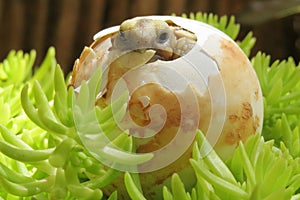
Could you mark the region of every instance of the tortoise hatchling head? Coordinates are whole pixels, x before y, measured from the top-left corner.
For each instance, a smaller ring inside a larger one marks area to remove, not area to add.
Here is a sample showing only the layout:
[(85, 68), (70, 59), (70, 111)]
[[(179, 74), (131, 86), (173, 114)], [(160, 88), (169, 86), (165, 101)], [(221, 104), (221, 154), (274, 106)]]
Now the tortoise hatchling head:
[(112, 50), (125, 51), (133, 51), (131, 50), (139, 51), (147, 49), (153, 49), (157, 51), (156, 56), (158, 56), (158, 59), (164, 60), (168, 60), (172, 59), (177, 58), (185, 54), (195, 45), (196, 37), (194, 34), (177, 26), (170, 21), (167, 21), (155, 19), (148, 19), (129, 19), (125, 21), (121, 24), (118, 32), (115, 36), (111, 38), (112, 44)]
[(140, 20), (130, 19), (123, 22), (120, 27), (118, 34), (114, 37), (113, 42), (113, 48), (124, 50), (134, 50), (146, 48), (163, 49), (167, 50), (172, 51), (172, 47), (174, 46), (176, 41), (176, 37), (174, 33), (166, 22), (161, 20), (142, 19)]

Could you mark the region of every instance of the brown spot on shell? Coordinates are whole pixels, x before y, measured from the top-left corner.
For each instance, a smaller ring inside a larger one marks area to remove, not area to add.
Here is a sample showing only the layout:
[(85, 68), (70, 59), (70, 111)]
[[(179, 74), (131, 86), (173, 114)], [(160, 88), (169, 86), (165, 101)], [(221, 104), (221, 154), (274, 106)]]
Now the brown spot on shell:
[(224, 39), (222, 39), (221, 42), (221, 48), (223, 52), (222, 54), (227, 56), (222, 58), (225, 59), (228, 59), (227, 62), (224, 60), (222, 61), (228, 63), (229, 63), (235, 60), (238, 61), (240, 69), (241, 68), (247, 70), (249, 70), (249, 66), (247, 62), (248, 62), (248, 59), (245, 59), (246, 57), (244, 53), (238, 48), (237, 49), (235, 44), (234, 46), (233, 44), (230, 40)]
[(233, 123), (239, 120), (240, 119), (238, 115), (234, 114), (232, 114), (228, 116), (228, 118), (231, 123)]
[(241, 141), (246, 141), (246, 140), (251, 134), (255, 134), (255, 132), (259, 125), (259, 120), (258, 116), (254, 117), (253, 116), (253, 111), (250, 103), (248, 102), (243, 102), (239, 107), (239, 111), (235, 111), (234, 113), (228, 115), (228, 119), (231, 124), (230, 127), (232, 127), (225, 132), (225, 134), (224, 143), (227, 144), (232, 145), (236, 145)]
[(260, 120), (258, 116), (256, 114), (253, 125), (253, 129), (255, 132), (260, 125)]
[(254, 93), (255, 95), (255, 100), (258, 101), (260, 96), (259, 93), (259, 89), (257, 87)]
[(247, 120), (252, 117), (253, 113), (253, 111), (250, 103), (248, 102), (244, 102), (242, 105), (242, 112), (241, 117), (245, 120)]
[(233, 134), (235, 133), (231, 131), (227, 133), (225, 139), (225, 143), (228, 144), (232, 145), (236, 144), (237, 139), (235, 134)]

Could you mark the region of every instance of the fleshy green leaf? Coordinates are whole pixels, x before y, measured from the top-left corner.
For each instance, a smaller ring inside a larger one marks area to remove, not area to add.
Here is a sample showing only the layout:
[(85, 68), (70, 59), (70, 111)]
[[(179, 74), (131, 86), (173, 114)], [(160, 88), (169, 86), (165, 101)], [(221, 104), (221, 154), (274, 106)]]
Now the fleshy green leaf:
[(146, 199), (136, 185), (131, 177), (131, 175), (127, 172), (126, 172), (124, 177), (125, 181), (125, 185), (129, 195), (132, 198), (130, 199), (137, 200), (146, 200)]

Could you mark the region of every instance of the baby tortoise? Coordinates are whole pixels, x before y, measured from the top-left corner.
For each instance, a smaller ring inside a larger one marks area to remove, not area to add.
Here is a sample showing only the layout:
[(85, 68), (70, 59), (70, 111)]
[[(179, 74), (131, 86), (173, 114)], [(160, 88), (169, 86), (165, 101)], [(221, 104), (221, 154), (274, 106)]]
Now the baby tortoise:
[(156, 55), (158, 59), (165, 60), (172, 60), (184, 55), (188, 52), (193, 48), (195, 44), (197, 39), (195, 34), (176, 25), (170, 21), (157, 20), (151, 19), (141, 18), (143, 19), (130, 19), (123, 22), (120, 26), (119, 32), (115, 36), (111, 38), (112, 44), (112, 50), (127, 51), (148, 49), (152, 49), (156, 51)]
[[(112, 32), (97, 39), (92, 43), (90, 47), (85, 47), (80, 56), (81, 57), (74, 62), (72, 77), (69, 86), (78, 87), (83, 80), (88, 80), (96, 68), (100, 67), (108, 69), (112, 68), (112, 61), (113, 59), (114, 66), (119, 65), (126, 65), (128, 69), (144, 64), (148, 62), (152, 62), (158, 59), (163, 60), (173, 60), (184, 55), (190, 51), (194, 46), (196, 44), (197, 38), (195, 34), (177, 25), (169, 20), (165, 21), (161, 20), (145, 18), (140, 19), (128, 19), (121, 24), (118, 31)], [(134, 60), (129, 57), (133, 54), (135, 61), (132, 63), (125, 63), (124, 60)], [(121, 69), (122, 73), (120, 75), (127, 71), (126, 69)], [(122, 59), (118, 59), (121, 55)], [(123, 66), (119, 66), (119, 70)], [(114, 71), (113, 69), (109, 71)]]

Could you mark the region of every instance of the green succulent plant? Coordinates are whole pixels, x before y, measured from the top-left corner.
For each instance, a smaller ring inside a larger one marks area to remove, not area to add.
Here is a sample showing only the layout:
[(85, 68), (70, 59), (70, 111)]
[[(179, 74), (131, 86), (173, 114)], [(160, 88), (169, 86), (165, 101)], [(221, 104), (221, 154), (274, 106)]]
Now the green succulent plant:
[[(94, 106), (94, 99), (101, 80), (101, 71), (96, 71), (89, 82), (83, 82), (79, 93), (75, 95), (74, 89), (67, 87), (67, 81), (55, 58), (55, 49), (51, 47), (40, 67), (34, 68), (35, 50), (28, 53), (11, 51), (7, 57), (0, 65), (0, 195), (0, 199), (107, 199), (112, 200), (117, 199), (117, 190), (108, 197), (103, 194), (102, 189), (124, 174), (124, 182), (128, 195), (135, 200), (145, 199), (139, 181), (138, 174), (123, 172), (105, 166), (93, 156), (80, 139), (80, 130), (101, 132), (100, 137), (104, 136), (111, 140), (103, 144), (104, 150), (100, 152), (101, 156), (112, 159), (116, 163), (140, 163), (151, 158), (151, 154), (146, 154), (136, 157), (131, 156), (130, 152), (135, 152), (133, 137), (118, 129), (114, 119), (111, 105), (103, 109)], [(163, 188), (162, 192), (164, 200), (203, 199), (294, 199), (300, 199), (300, 163), (299, 159), (300, 151), (299, 131), (300, 119), (299, 101), (300, 91), (299, 81), (300, 76), (299, 69), (291, 58), (286, 61), (277, 61), (270, 65), (270, 56), (259, 53), (251, 59), (263, 90), (265, 114), (262, 135), (257, 134), (253, 136), (245, 143), (240, 143), (230, 160), (226, 162), (222, 161), (214, 151), (206, 152), (211, 148), (200, 130), (197, 134), (197, 138), (193, 146), (193, 155), (189, 162), (194, 170), (198, 181), (191, 190), (187, 191), (178, 174), (172, 174), (171, 185)], [(210, 24), (229, 35), (232, 39), (236, 39), (239, 32), (239, 25), (235, 23), (234, 17), (220, 16), (203, 13), (192, 14), (183, 16)], [(236, 41), (248, 56), (255, 42), (251, 32), (242, 41)], [(124, 108), (124, 97), (113, 103), (119, 112), (122, 116)], [(118, 147), (121, 151), (115, 150), (114, 146)]]

